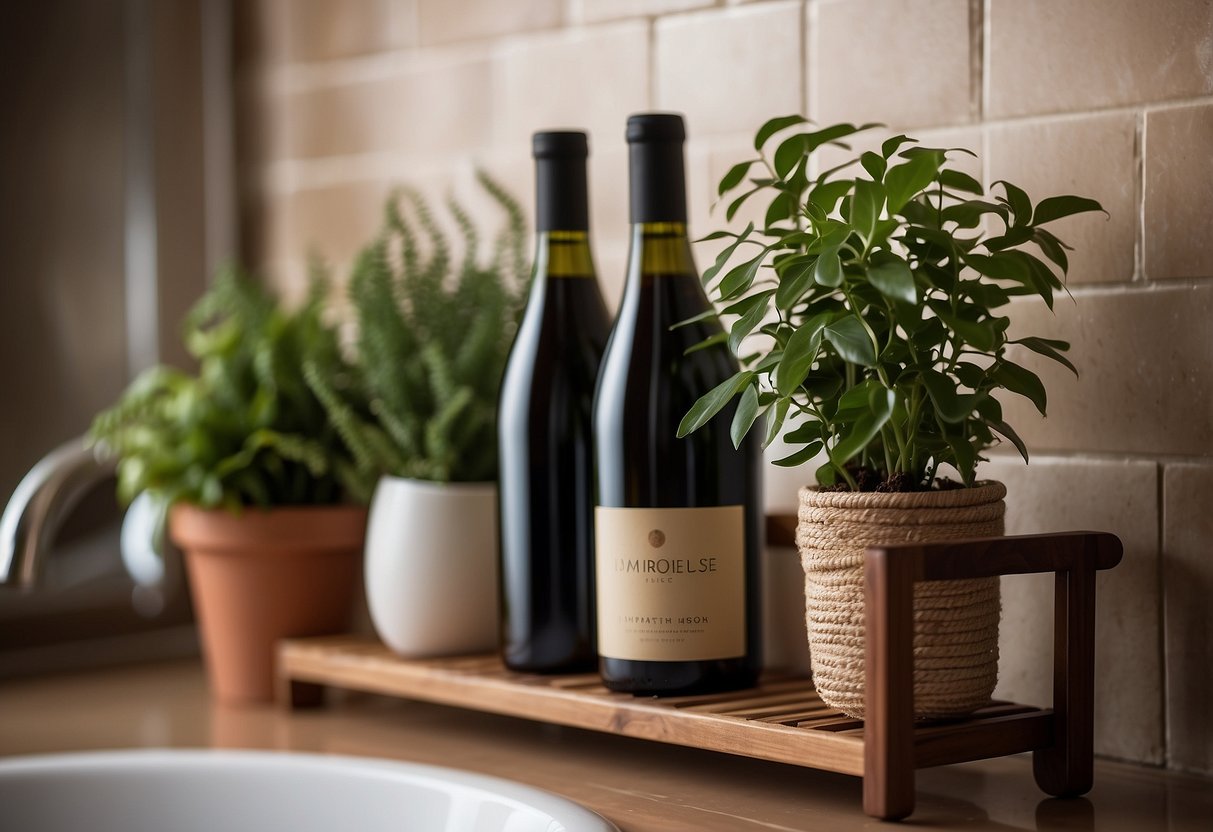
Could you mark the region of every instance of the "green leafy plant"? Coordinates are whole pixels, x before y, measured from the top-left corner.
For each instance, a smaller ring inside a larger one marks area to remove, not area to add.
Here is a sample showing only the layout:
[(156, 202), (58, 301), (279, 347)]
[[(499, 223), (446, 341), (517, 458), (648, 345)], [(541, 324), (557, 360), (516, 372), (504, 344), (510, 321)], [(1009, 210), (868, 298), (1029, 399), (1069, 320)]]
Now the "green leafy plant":
[(503, 367), (525, 297), (528, 269), (525, 254), (525, 221), (516, 200), (481, 171), (477, 180), (505, 215), (506, 224), (496, 238), (491, 258), (481, 265), (478, 249), (479, 233), (467, 212), (453, 199), (446, 204), (461, 233), (465, 255), (455, 264), (448, 241), (421, 196), (409, 189), (387, 201), (384, 224), (376, 240), (359, 254), (348, 286), (357, 321), (356, 363), (351, 372), (332, 377), (321, 365), (306, 365), (306, 378), (353, 452), (358, 475), (371, 485), (383, 474), (438, 481), (484, 481), (496, 478), (496, 404)]
[(315, 280), (301, 309), (288, 313), (264, 287), (230, 269), (220, 276), (187, 316), (184, 334), (186, 346), (200, 364), (196, 375), (160, 365), (145, 372), (133, 382), (115, 406), (95, 417), (89, 439), (104, 452), (118, 456), (119, 497), (128, 502), (144, 491), (165, 506), (182, 500), (204, 508), (328, 504), (350, 497), (364, 501), (368, 494), (354, 475), (353, 459), (301, 374), (304, 363), (328, 375), (345, 372), (336, 332), (324, 319), (325, 283)]
[(1009, 338), (1006, 309), (1014, 296), (1039, 296), (1052, 308), (1055, 293), (1064, 289), (1068, 246), (1043, 227), (1065, 216), (1103, 209), (1093, 199), (1057, 195), (1034, 204), (1020, 187), (1000, 180), (988, 196), (979, 182), (948, 163), (953, 150), (921, 147), (904, 134), (889, 138), (880, 147), (811, 177), (808, 171), (814, 151), (860, 132), (878, 126), (842, 124), (805, 131), (806, 119), (794, 115), (769, 120), (755, 135), (756, 158), (732, 166), (719, 183), (720, 196), (740, 191), (726, 208), (729, 221), (747, 200), (770, 196), (762, 228), (715, 232), (705, 239), (732, 239), (703, 276), (731, 323), (725, 338), (735, 352), (754, 344), (741, 358), (742, 371), (703, 396), (681, 421), (679, 436), (701, 427), (734, 398), (739, 398), (731, 428), (735, 444), (764, 416), (766, 445), (782, 434), (795, 451), (775, 464), (803, 465), (824, 451), (827, 461), (816, 471), (818, 484), (856, 490), (919, 490), (933, 487), (941, 465), (953, 467), (965, 485), (972, 485), (983, 450), (1008, 439), (1027, 460), (1026, 446), (1005, 419), (996, 391), (1025, 395), (1043, 416), (1047, 395), (1039, 377), (1008, 357), (1013, 344), (1077, 370), (1065, 356), (1067, 342), (1033, 337)]

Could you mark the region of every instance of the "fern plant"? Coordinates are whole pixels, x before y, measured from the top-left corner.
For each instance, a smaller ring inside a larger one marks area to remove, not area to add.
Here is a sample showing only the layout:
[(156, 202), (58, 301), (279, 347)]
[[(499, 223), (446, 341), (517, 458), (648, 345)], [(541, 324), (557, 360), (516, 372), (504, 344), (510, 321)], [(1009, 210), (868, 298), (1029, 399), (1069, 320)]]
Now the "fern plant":
[(409, 189), (387, 200), (381, 233), (358, 255), (348, 288), (358, 325), (355, 366), (347, 373), (332, 375), (316, 362), (305, 365), (306, 379), (354, 455), (356, 470), (369, 489), (382, 474), (436, 481), (483, 481), (496, 479), (496, 405), (501, 376), (525, 296), (528, 269), (525, 253), (525, 222), (517, 201), (483, 172), (477, 172), (478, 181), (507, 219), (485, 264), (480, 263), (478, 230), (466, 211), (453, 198), (446, 204), (462, 235), (464, 254), (456, 264), (448, 241), (423, 198)]
[(349, 497), (364, 503), (369, 496), (350, 454), (302, 374), (304, 364), (325, 375), (337, 376), (347, 371), (335, 330), (324, 321), (325, 283), (316, 279), (302, 308), (288, 313), (266, 289), (232, 269), (222, 274), (186, 317), (185, 344), (200, 365), (196, 375), (160, 365), (137, 377), (114, 407), (96, 416), (88, 437), (104, 453), (118, 456), (119, 497), (126, 503), (145, 491), (164, 507), (183, 500), (204, 508), (328, 504)]

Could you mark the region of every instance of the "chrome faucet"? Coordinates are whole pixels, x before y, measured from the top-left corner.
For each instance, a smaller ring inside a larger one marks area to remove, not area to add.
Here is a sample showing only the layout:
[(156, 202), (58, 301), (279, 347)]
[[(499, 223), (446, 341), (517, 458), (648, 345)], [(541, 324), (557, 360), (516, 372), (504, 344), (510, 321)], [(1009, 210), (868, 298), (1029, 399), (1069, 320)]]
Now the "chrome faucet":
[(38, 462), (20, 482), (0, 518), (0, 586), (15, 587), (28, 591), (34, 587), (42, 564), (61, 525), (87, 492), (103, 480), (114, 476), (116, 468), (114, 461), (101, 458), (79, 438), (61, 445)]

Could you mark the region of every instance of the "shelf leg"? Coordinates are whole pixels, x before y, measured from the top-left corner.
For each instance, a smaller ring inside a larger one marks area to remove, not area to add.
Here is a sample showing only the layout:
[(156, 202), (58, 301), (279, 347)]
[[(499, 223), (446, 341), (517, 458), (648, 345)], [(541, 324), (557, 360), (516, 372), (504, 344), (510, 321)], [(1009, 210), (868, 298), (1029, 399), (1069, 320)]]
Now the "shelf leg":
[(297, 710), (324, 707), (325, 703), (325, 685), (287, 678), (280, 681), (279, 686), (279, 701), (288, 708), (292, 710)]
[(1073, 569), (1056, 573), (1054, 655), (1054, 745), (1034, 752), (1033, 760), (1034, 776), (1039, 787), (1048, 794), (1060, 797), (1070, 797), (1088, 793), (1093, 783), (1094, 697), (1094, 643), (1096, 578), (1094, 553), (1089, 546)]
[(913, 811), (915, 800), (915, 779), (913, 737), (913, 583), (916, 561), (912, 556), (894, 556), (883, 550), (869, 549), (865, 559), (866, 605), (866, 664), (864, 746), (864, 810), (869, 815), (887, 820), (902, 819)]

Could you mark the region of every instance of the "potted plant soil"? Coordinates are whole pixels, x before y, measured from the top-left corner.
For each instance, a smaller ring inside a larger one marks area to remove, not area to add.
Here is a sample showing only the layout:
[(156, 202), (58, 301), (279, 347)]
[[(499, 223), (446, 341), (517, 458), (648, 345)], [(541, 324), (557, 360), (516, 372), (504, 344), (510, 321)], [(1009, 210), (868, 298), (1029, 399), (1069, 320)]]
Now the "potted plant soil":
[(184, 551), (209, 679), (215, 699), (228, 703), (267, 701), (274, 695), (274, 644), (282, 637), (336, 633), (346, 628), (357, 586), (367, 510), (356, 501), (368, 490), (357, 479), (351, 457), (301, 374), (305, 360), (318, 372), (336, 376), (345, 371), (335, 331), (323, 321), (324, 284), (316, 282), (303, 308), (289, 313), (261, 286), (232, 272), (221, 276), (186, 318), (185, 343), (200, 365), (196, 375), (161, 366), (140, 375), (114, 407), (96, 417), (90, 435), (102, 452), (118, 456), (119, 496), (126, 501), (145, 493), (164, 511), (172, 540)]
[[(819, 459), (814, 486), (801, 489), (797, 540), (806, 576), (806, 616), (813, 678), (823, 701), (855, 717), (864, 715), (864, 549), (878, 544), (1002, 535), (1005, 489), (1000, 483), (976, 481), (976, 468), (986, 448), (1009, 440), (1027, 460), (1025, 445), (1004, 419), (998, 395), (1025, 395), (1044, 415), (1047, 395), (1037, 375), (1012, 360), (1016, 349), (1033, 351), (1070, 367), (1066, 342), (1008, 335), (1012, 297), (1038, 296), (1051, 306), (1068, 270), (1067, 247), (1043, 226), (1061, 217), (1102, 208), (1093, 200), (1068, 195), (1035, 203), (1011, 182), (995, 182), (988, 195), (979, 182), (948, 164), (953, 150), (920, 147), (912, 138), (897, 135), (846, 163), (810, 176), (813, 151), (876, 125), (806, 129), (800, 115), (767, 121), (755, 136), (756, 157), (732, 167), (719, 183), (720, 196), (739, 191), (726, 210), (729, 221), (746, 200), (770, 197), (762, 227), (709, 235), (730, 242), (703, 276), (731, 321), (727, 338), (742, 362), (741, 372), (701, 397), (680, 426), (681, 436), (700, 427), (734, 397), (740, 398), (731, 430), (737, 443), (760, 421), (767, 445), (780, 436), (795, 450), (774, 464), (797, 467)], [(921, 718), (962, 715), (988, 703), (997, 678), (998, 580), (920, 583), (915, 587), (915, 714)]]
[(309, 364), (306, 377), (353, 453), (358, 475), (378, 481), (372, 500), (365, 554), (365, 580), (370, 618), (383, 641), (396, 652), (412, 658), (493, 650), (498, 640), (497, 452), (495, 419), (499, 385), (524, 298), (527, 269), (524, 252), (525, 226), (517, 202), (483, 173), (478, 181), (507, 217), (490, 258), (482, 264), (477, 248), (478, 232), (468, 215), (454, 200), (447, 204), (462, 233), (463, 256), (456, 261), (422, 197), (408, 190), (388, 201), (380, 236), (359, 255), (348, 287), (357, 322), (355, 368), (336, 378)]

